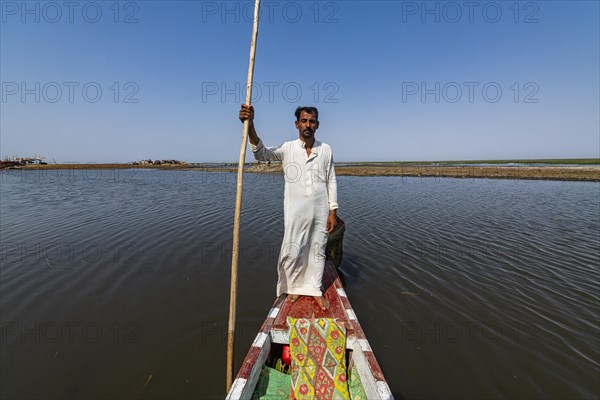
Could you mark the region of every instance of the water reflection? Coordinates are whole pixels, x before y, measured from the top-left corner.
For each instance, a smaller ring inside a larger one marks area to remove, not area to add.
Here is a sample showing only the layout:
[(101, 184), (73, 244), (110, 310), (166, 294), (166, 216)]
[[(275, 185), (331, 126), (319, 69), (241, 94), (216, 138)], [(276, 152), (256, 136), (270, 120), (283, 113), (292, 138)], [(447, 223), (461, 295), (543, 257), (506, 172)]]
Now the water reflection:
[[(400, 398), (597, 398), (599, 382), (599, 281), (600, 191), (597, 183), (504, 180), (385, 177), (338, 177), (340, 214), (346, 223), (344, 258), (341, 270), (350, 298), (393, 391)], [(1, 395), (7, 398), (218, 398), (224, 396), (225, 334), (228, 306), (230, 255), (236, 174), (192, 171), (118, 170), (94, 171), (3, 171), (1, 175), (1, 238), (0, 303), (2, 322)], [(283, 179), (280, 175), (246, 175), (242, 217), (236, 362), (240, 364), (275, 295), (276, 263), (283, 233)]]

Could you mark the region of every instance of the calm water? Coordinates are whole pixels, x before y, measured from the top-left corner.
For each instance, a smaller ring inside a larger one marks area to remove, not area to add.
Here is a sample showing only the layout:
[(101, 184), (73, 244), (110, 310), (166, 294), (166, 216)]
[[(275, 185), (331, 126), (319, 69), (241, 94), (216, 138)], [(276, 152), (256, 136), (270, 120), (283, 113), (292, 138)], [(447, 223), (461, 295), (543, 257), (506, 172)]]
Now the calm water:
[[(600, 184), (592, 183), (536, 181), (339, 176), (340, 216), (346, 221), (345, 258), (341, 268), (349, 296), (396, 398), (548, 399), (600, 397)], [(118, 170), (114, 171), (3, 171), (1, 175), (1, 237), (2, 267), (0, 271), (1, 351), (0, 393), (2, 398), (161, 398), (220, 398), (224, 397), (225, 342), (229, 289), (230, 252), (235, 191), (235, 174), (175, 171)], [(239, 365), (275, 297), (275, 266), (282, 235), (283, 176), (246, 175), (242, 224), (236, 360)]]

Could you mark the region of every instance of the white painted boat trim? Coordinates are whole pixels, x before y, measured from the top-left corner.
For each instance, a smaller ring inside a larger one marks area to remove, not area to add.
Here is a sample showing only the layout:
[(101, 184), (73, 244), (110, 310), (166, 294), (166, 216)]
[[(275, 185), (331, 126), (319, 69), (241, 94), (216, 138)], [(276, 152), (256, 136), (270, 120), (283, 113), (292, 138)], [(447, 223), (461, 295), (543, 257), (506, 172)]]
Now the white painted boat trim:
[(367, 399), (381, 399), (378, 389), (377, 382), (371, 370), (368, 362), (363, 351), (359, 347), (353, 354), (354, 363), (356, 367), (360, 377)]
[(337, 288), (337, 292), (340, 297), (348, 298), (347, 297), (347, 296), (344, 289), (342, 288)]
[(279, 330), (271, 330), (270, 334), (271, 336), (271, 340), (273, 343), (284, 344), (289, 344), (289, 336), (288, 332)]
[(261, 332), (259, 332), (256, 337), (252, 345), (252, 347), (255, 347), (262, 348), (264, 344), (268, 337), (268, 334)]
[(357, 349), (358, 343), (356, 337), (352, 336), (347, 336), (346, 341), (346, 348), (349, 349), (353, 350), (353, 351)]
[(351, 309), (345, 309), (346, 313), (350, 321), (351, 320), (357, 320), (357, 318), (353, 310)]
[(280, 311), (280, 308), (276, 307), (275, 307), (271, 309), (267, 317), (268, 318), (276, 318), (278, 315)]
[(227, 397), (226, 396), (226, 400), (236, 400), (241, 399), (242, 391), (243, 391), (247, 381), (246, 379), (239, 378), (234, 381)]
[(372, 350), (368, 341), (369, 340), (363, 339), (358, 339), (358, 342), (362, 350), (363, 351), (367, 352), (372, 352)]
[(386, 400), (393, 400), (393, 396), (389, 387), (387, 383), (383, 381), (377, 381), (376, 384), (377, 387), (377, 391), (379, 395), (379, 399)]

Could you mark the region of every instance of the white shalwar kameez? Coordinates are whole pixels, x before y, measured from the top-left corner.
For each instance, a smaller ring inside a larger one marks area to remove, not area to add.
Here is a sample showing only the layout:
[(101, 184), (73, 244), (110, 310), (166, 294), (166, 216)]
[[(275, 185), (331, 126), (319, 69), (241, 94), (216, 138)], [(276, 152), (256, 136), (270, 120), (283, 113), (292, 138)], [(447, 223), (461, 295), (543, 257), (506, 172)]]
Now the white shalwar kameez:
[(301, 139), (289, 141), (277, 147), (265, 147), (261, 141), (256, 145), (249, 144), (256, 159), (262, 161), (282, 161), (285, 181), (284, 200), (284, 236), (278, 262), (278, 273), (277, 296), (283, 293), (298, 295), (322, 296), (321, 286), (325, 262), (325, 252), (328, 235), (326, 230), (327, 220), (330, 211), (338, 208), (337, 197), (337, 186), (332, 151), (329, 145), (315, 140), (310, 155), (307, 156), (305, 144)]

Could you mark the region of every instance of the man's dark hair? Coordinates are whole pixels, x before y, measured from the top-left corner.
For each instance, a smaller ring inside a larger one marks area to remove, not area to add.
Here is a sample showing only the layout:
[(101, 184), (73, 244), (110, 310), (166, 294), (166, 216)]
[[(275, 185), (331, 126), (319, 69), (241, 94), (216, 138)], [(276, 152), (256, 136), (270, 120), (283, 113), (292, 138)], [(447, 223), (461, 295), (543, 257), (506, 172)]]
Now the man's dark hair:
[(317, 121), (318, 121), (318, 111), (316, 107), (308, 107), (304, 106), (302, 107), (298, 107), (295, 111), (296, 120), (299, 121), (300, 117), (300, 116), (303, 111), (309, 114), (314, 114)]

